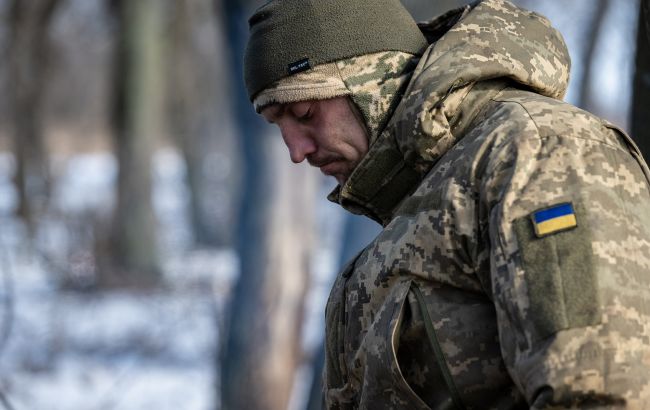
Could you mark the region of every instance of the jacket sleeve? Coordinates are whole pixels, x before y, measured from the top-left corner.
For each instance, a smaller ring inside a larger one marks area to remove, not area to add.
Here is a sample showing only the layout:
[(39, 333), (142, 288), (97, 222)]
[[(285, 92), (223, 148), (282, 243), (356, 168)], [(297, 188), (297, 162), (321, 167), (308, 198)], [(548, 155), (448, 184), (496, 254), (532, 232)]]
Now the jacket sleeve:
[(621, 136), (603, 125), (600, 136), (579, 133), (542, 136), (534, 132), (513, 138), (504, 138), (493, 149), (485, 169), (481, 190), (482, 206), (488, 215), (491, 250), (491, 286), (497, 314), (502, 354), (510, 374), (532, 408), (549, 408), (569, 406), (584, 408), (650, 408), (650, 193), (647, 177), (640, 162), (631, 155)]

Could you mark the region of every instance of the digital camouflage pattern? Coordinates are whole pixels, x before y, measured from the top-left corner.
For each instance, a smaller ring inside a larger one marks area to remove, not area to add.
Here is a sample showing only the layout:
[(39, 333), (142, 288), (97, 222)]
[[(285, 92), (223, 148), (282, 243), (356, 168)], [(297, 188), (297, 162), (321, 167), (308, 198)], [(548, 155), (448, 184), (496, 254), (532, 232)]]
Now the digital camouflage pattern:
[(346, 86), (350, 91), (350, 97), (360, 111), (369, 135), (370, 142), (374, 141), (383, 129), (390, 115), (401, 98), (401, 95), (410, 79), (420, 57), (397, 51), (389, 51), (354, 57), (336, 62), (342, 79)]
[[(385, 225), (381, 234), (343, 270), (335, 282), (326, 309), (326, 345), (325, 398), (329, 409), (566, 408), (650, 408), (650, 172), (630, 139), (612, 125), (559, 100), (567, 88), (570, 61), (563, 40), (545, 18), (501, 0), (488, 0), (446, 15), (421, 28), (434, 41), (420, 61), (402, 99), (386, 127), (344, 186), (329, 197), (353, 212), (367, 215)], [(537, 238), (530, 218), (536, 211), (564, 203), (573, 203), (578, 227)]]

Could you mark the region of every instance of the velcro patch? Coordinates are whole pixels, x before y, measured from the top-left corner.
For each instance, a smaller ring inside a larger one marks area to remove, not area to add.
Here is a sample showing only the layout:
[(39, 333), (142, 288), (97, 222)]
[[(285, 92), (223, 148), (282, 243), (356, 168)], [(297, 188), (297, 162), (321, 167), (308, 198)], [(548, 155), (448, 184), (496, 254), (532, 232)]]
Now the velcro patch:
[[(532, 341), (544, 339), (560, 330), (595, 325), (602, 321), (601, 298), (594, 252), (592, 248), (592, 234), (585, 206), (580, 202), (564, 203), (536, 211), (529, 215), (514, 219), (513, 226), (519, 247), (521, 264), (528, 291), (529, 302), (522, 305), (527, 306), (524, 327), (530, 326)], [(540, 240), (538, 228), (547, 233)], [(545, 226), (545, 221), (552, 221), (557, 218), (563, 218)], [(580, 224), (576, 224), (576, 218), (580, 220)], [(553, 234), (563, 230), (562, 234)]]
[(564, 203), (533, 212), (531, 216), (536, 236), (540, 238), (556, 233), (577, 227), (577, 221), (574, 209), (572, 203)]

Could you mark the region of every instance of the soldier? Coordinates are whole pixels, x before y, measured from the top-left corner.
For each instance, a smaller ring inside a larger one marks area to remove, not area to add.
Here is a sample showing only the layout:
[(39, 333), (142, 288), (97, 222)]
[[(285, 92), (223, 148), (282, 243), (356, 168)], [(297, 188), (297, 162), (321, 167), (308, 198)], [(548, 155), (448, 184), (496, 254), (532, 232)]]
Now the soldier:
[(546, 18), (502, 0), (486, 0), (454, 10), (419, 27), (396, 0), (273, 0), (257, 10), (250, 20), (251, 33), (245, 60), (246, 83), (251, 101), (267, 120), (279, 126), (293, 162), (307, 161), (340, 183), (328, 198), (352, 212), (366, 215), (384, 226), (383, 232), (338, 275), (326, 307), (326, 345), (325, 398), (328, 408), (394, 409), (587, 407), (650, 409), (650, 171), (630, 138), (613, 125), (562, 101), (569, 78), (569, 57), (563, 39)]

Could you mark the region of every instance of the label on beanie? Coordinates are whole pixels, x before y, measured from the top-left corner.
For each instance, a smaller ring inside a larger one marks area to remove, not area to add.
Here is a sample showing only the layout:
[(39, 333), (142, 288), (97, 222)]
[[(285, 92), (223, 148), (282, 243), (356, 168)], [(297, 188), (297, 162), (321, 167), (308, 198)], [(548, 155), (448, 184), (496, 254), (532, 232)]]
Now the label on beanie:
[(311, 68), (308, 58), (303, 59), (295, 62), (288, 65), (288, 70), (289, 74), (294, 74), (305, 71)]

